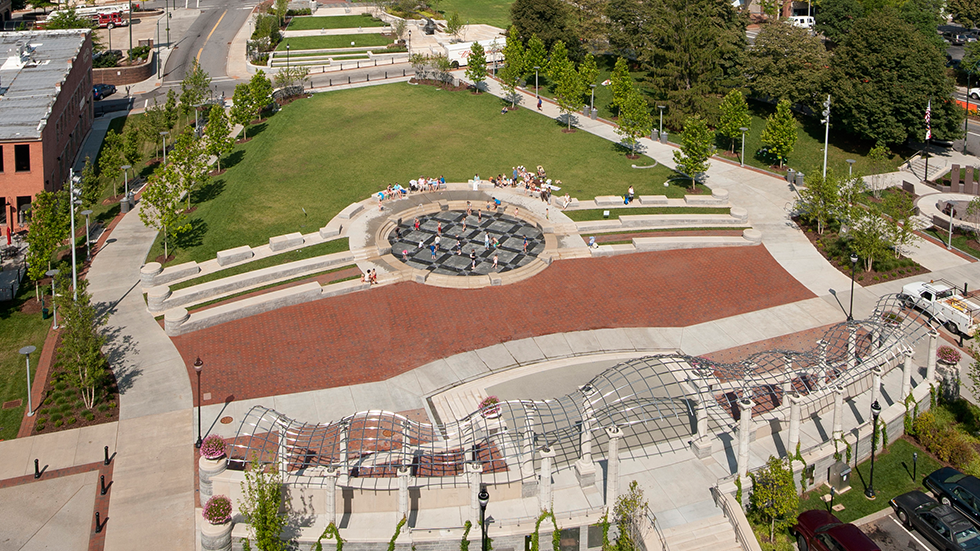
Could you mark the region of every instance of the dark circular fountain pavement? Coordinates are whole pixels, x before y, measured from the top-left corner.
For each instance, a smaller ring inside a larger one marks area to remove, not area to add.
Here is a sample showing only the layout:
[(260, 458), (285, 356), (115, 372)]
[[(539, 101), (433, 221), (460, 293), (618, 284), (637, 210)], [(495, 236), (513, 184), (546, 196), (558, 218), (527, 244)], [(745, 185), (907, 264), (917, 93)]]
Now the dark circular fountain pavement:
[[(398, 238), (394, 230), (387, 236), (394, 256), (413, 268), (427, 270), (437, 274), (468, 276), (510, 271), (527, 264), (545, 250), (544, 235), (539, 227), (514, 217), (493, 212), (483, 212), (481, 222), (475, 209), (470, 216), (464, 211), (444, 211), (418, 217), (420, 224), (419, 230), (414, 229), (414, 217), (406, 216), (398, 229), (402, 236)], [(433, 260), (430, 246), (434, 244), (440, 222), (442, 226), (440, 245)], [(489, 250), (484, 244), (484, 234), (489, 234), (491, 241)], [(493, 269), (493, 259), (495, 252), (498, 257), (498, 267)], [(475, 255), (476, 267), (472, 269), (471, 251)], [(492, 241), (495, 236), (498, 241), (498, 248), (494, 249)], [(524, 241), (527, 237), (527, 251), (524, 253)], [(465, 231), (462, 225), (465, 218)], [(459, 247), (456, 246), (458, 236)]]

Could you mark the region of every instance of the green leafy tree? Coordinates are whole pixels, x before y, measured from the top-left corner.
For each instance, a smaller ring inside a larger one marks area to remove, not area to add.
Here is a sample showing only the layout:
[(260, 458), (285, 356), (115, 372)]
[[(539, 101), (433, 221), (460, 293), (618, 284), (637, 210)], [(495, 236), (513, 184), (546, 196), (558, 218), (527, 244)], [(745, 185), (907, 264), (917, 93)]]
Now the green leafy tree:
[(980, 26), (980, 4), (974, 0), (947, 0), (946, 5), (946, 10), (952, 15), (953, 21), (969, 28)]
[(28, 267), (28, 275), (35, 283), (37, 295), (37, 283), (51, 267), (51, 259), (61, 244), (68, 238), (70, 221), (68, 208), (69, 204), (67, 192), (62, 190), (54, 192), (39, 191), (32, 200), (30, 214), (30, 223), (26, 239), (28, 244), (26, 256)]
[(89, 157), (86, 156), (81, 174), (80, 185), (82, 192), (81, 196), (83, 207), (89, 207), (97, 203), (100, 198), (102, 188), (94, 166), (91, 162)]
[(850, 209), (848, 237), (851, 249), (864, 261), (865, 271), (871, 271), (874, 261), (884, 258), (888, 253), (889, 222), (883, 217), (878, 206), (873, 204), (866, 207), (859, 205), (853, 205)]
[(142, 207), (139, 212), (140, 219), (147, 226), (161, 232), (163, 237), (164, 253), (164, 258), (169, 257), (169, 245), (171, 239), (190, 229), (190, 224), (186, 223), (183, 206), (181, 202), (182, 182), (171, 165), (167, 165), (150, 176), (149, 181), (142, 193)]
[(241, 483), (243, 497), (239, 504), (239, 509), (249, 526), (251, 534), (255, 539), (257, 548), (261, 551), (285, 551), (290, 548), (281, 538), (283, 531), (287, 525), (289, 519), (278, 510), (285, 500), (283, 495), (281, 473), (274, 467), (267, 471), (264, 465), (258, 461), (257, 456), (253, 456), (249, 468), (245, 473), (245, 481)]
[(883, 177), (883, 173), (888, 172), (888, 150), (881, 144), (877, 144), (868, 152), (868, 158), (871, 163), (872, 171), (872, 192), (875, 198), (881, 198), (881, 191), (884, 186)]
[(864, 16), (864, 7), (862, 3), (852, 0), (821, 0), (820, 7), (815, 16), (815, 27), (816, 32), (823, 35), (829, 40), (835, 43), (840, 43), (850, 30), (854, 22)]
[(230, 153), (233, 147), (234, 141), (231, 135), (231, 129), (228, 117), (222, 107), (218, 105), (213, 105), (209, 114), (207, 126), (205, 130), (205, 152), (209, 155), (214, 155), (216, 159), (218, 171), (220, 171), (220, 159), (223, 154)]
[(289, 0), (275, 0), (271, 10), (276, 17), (279, 25), (281, 28), (284, 24), (288, 11)]
[(524, 76), (527, 77), (534, 74), (535, 70), (534, 67), (539, 67), (539, 77), (547, 78), (546, 72), (548, 59), (548, 51), (543, 41), (535, 34), (527, 42), (526, 50), (522, 45), (524, 64)]
[(466, 77), (473, 82), (477, 93), (479, 93), (483, 84), (487, 78), (486, 55), (485, 50), (479, 42), (474, 42), (471, 46), (467, 67), (465, 71)]
[(584, 88), (584, 93), (590, 97), (591, 87), (597, 84), (598, 75), (599, 73), (595, 58), (591, 53), (587, 53), (584, 58), (578, 69), (579, 75)]
[(942, 38), (937, 32), (938, 27), (947, 23), (946, 16), (942, 11), (946, 0), (905, 0), (898, 5), (899, 18), (916, 28), (925, 39), (941, 51), (945, 51), (946, 46)]
[(231, 117), (232, 121), (243, 126), (243, 137), (247, 140), (247, 128), (250, 122), (255, 119), (257, 113), (257, 109), (254, 103), (250, 85), (247, 83), (240, 83), (236, 85), (232, 100)]
[(908, 140), (923, 140), (925, 131), (924, 116), (927, 103), (932, 98), (932, 130), (936, 137), (942, 139), (956, 139), (962, 135), (963, 111), (952, 99), (953, 83), (945, 71), (945, 60), (942, 52), (912, 26), (898, 18), (890, 9), (856, 21), (834, 54), (830, 85), (834, 91), (834, 113), (842, 131), (857, 138), (885, 144), (903, 144)]
[(211, 83), (211, 77), (200, 65), (198, 61), (194, 58), (190, 70), (186, 72), (184, 78), (181, 82), (180, 102), (185, 113), (185, 115), (189, 113), (199, 105), (203, 103), (209, 92)]
[(787, 99), (792, 103), (816, 107), (820, 101), (819, 94), (825, 90), (825, 82), (829, 72), (830, 57), (819, 37), (810, 35), (809, 30), (786, 24), (770, 24), (762, 26), (753, 46), (748, 52), (745, 59), (745, 79), (753, 95), (777, 99)]
[(305, 83), (309, 78), (309, 68), (305, 66), (296, 65), (286, 68), (280, 69), (274, 77), (275, 88), (288, 88), (300, 85), (301, 89), (297, 91), (302, 93), (302, 88), (305, 88)]
[(117, 194), (117, 176), (120, 175), (122, 165), (127, 164), (125, 154), (125, 139), (115, 131), (108, 131), (104, 140), (98, 163), (101, 174), (112, 184), (113, 194), (114, 198)]
[(207, 142), (197, 139), (189, 127), (184, 132), (180, 133), (175, 139), (168, 167), (172, 170), (177, 180), (180, 191), (186, 198), (187, 209), (190, 210), (190, 197), (192, 190), (205, 182), (208, 178), (209, 167), (206, 146)]
[(779, 158), (780, 166), (783, 166), (785, 160), (793, 151), (797, 138), (797, 123), (791, 111), (791, 103), (787, 100), (781, 100), (777, 105), (777, 111), (767, 118), (765, 128), (762, 133), (761, 140), (771, 153)]
[(45, 21), (45, 29), (51, 30), (74, 29), (92, 29), (95, 27), (91, 18), (83, 15), (79, 15), (76, 9), (72, 7), (64, 10), (60, 10), (56, 12)]
[(273, 87), (271, 82), (262, 70), (259, 70), (251, 79), (249, 83), (253, 103), (256, 109), (257, 116), (262, 114), (272, 102)]
[(517, 39), (527, 43), (535, 34), (541, 39), (546, 50), (550, 50), (555, 42), (563, 41), (567, 44), (577, 43), (574, 32), (570, 6), (559, 0), (516, 0), (511, 6), (511, 19), (513, 23), (508, 39)]
[(751, 120), (748, 105), (742, 92), (737, 89), (732, 89), (725, 97), (720, 106), (720, 110), (721, 114), (718, 132), (729, 139), (731, 150), (733, 153), (736, 140), (740, 138), (742, 134), (741, 128), (750, 126)]
[(621, 57), (617, 59), (610, 76), (610, 84), (613, 97), (611, 104), (617, 108), (617, 115), (621, 111), (623, 103), (634, 86), (628, 67), (627, 62), (625, 58)]
[(167, 131), (171, 131), (176, 126), (179, 116), (177, 94), (172, 88), (167, 93), (167, 99), (164, 105), (163, 110), (164, 125)]
[(430, 56), (430, 61), (434, 67), (437, 79), (444, 84), (448, 84), (452, 79), (452, 65), (447, 56), (443, 54)]
[(634, 158), (636, 154), (636, 148), (639, 138), (650, 133), (653, 121), (647, 104), (636, 89), (632, 87), (623, 104), (617, 126), (615, 130), (617, 134), (621, 135), (630, 147)]
[(143, 159), (143, 146), (144, 144), (143, 137), (137, 126), (133, 125), (126, 128), (122, 137), (122, 148), (123, 156), (129, 166), (135, 166)]
[(647, 48), (649, 41), (647, 10), (647, 5), (639, 0), (609, 0), (606, 9), (608, 36), (609, 44), (615, 53), (632, 61), (637, 61), (641, 52)]
[(752, 492), (749, 499), (751, 514), (769, 526), (769, 541), (773, 542), (776, 531), (785, 529), (795, 523), (796, 515), (799, 505), (799, 498), (793, 478), (793, 473), (784, 460), (771, 456), (765, 466), (757, 472), (748, 474), (753, 482)]
[(630, 484), (627, 492), (617, 498), (613, 508), (613, 516), (619, 531), (616, 547), (617, 551), (630, 551), (641, 549), (642, 533), (642, 520), (648, 505), (638, 484), (634, 479)]
[(699, 116), (688, 117), (685, 122), (681, 138), (680, 150), (672, 153), (678, 171), (692, 179), (692, 188), (696, 186), (698, 177), (709, 169), (710, 164), (707, 160), (715, 153), (714, 140), (714, 133), (708, 127), (706, 122)]
[(453, 11), (447, 18), (446, 29), (447, 33), (451, 35), (456, 41), (458, 41), (463, 30), (464, 24), (457, 11)]
[[(91, 297), (87, 291), (88, 280), (80, 279), (75, 293), (63, 292), (56, 300), (62, 323), (57, 365), (67, 383), (78, 390), (85, 408), (91, 410), (105, 391), (108, 375), (108, 364), (101, 351), (106, 341), (99, 328), (105, 324), (106, 317), (100, 315), (91, 302)], [(64, 270), (59, 276), (58, 286), (67, 290), (71, 284), (71, 270)]]
[(555, 99), (561, 112), (565, 114), (568, 129), (571, 130), (572, 113), (580, 109), (583, 105), (582, 97), (583, 93), (583, 84), (580, 75), (576, 70), (572, 62), (566, 58), (564, 68), (556, 68), (553, 79), (555, 86)]
[(154, 98), (153, 105), (149, 107), (144, 111), (144, 115), (139, 122), (139, 129), (145, 143), (149, 143), (154, 144), (154, 151), (156, 151), (156, 145), (162, 145), (160, 133), (167, 130), (166, 123), (166, 116), (163, 108)]
[(517, 98), (516, 87), (524, 73), (524, 48), (520, 41), (515, 39), (509, 39), (503, 51), (505, 63), (504, 67), (498, 71), (498, 75), (511, 98), (512, 103), (512, 107), (515, 107)]
[(885, 209), (891, 217), (888, 239), (893, 243), (896, 258), (901, 258), (903, 250), (908, 248), (920, 239), (915, 232), (920, 229), (913, 198), (908, 194), (900, 190), (888, 195), (885, 200)]
[(814, 171), (807, 179), (807, 186), (799, 190), (799, 198), (796, 205), (796, 210), (805, 221), (817, 224), (818, 235), (822, 235), (828, 224), (838, 216), (842, 209), (843, 203), (841, 196), (841, 190), (845, 185), (842, 179), (836, 176), (832, 168), (828, 168), (827, 176), (823, 177), (819, 171)]
[(568, 52), (564, 41), (556, 41), (551, 48), (549, 60), (546, 67), (546, 74), (550, 82), (557, 83), (559, 75), (567, 68), (569, 61)]

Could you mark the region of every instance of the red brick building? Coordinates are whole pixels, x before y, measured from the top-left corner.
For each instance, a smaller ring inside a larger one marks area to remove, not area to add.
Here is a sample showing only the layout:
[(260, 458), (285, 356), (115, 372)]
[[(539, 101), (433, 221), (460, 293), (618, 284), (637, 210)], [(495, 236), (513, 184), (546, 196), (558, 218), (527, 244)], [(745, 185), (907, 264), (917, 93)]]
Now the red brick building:
[(92, 62), (92, 43), (88, 29), (0, 33), (0, 226), (16, 232), (24, 228), (25, 216), (36, 193), (42, 190), (53, 191), (64, 187), (76, 156), (93, 123)]

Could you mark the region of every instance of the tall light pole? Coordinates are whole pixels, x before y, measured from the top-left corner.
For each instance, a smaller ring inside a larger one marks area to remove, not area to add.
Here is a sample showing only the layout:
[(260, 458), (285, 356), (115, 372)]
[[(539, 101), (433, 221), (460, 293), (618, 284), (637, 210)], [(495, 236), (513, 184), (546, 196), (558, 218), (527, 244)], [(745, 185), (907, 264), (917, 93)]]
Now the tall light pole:
[(86, 217), (86, 243), (87, 255), (86, 260), (91, 262), (90, 235), (90, 215), (94, 212), (90, 209), (88, 209), (83, 211), (80, 213)]
[(825, 124), (825, 142), (823, 164), (823, 178), (826, 179), (827, 167), (827, 160), (829, 144), (829, 131), (830, 115), (831, 97), (828, 93), (827, 99), (823, 104), (824, 109), (822, 113), (824, 118), (821, 122)]
[(488, 551), (487, 523), (486, 522), (486, 510), (490, 497), (485, 485), (483, 485), (478, 495), (478, 499), (480, 507), (481, 540), (481, 551)]
[(169, 0), (165, 0), (166, 22), (166, 29), (167, 43), (168, 49), (170, 46), (170, 32), (169, 21), (170, 17), (169, 6)]
[(591, 116), (591, 112), (595, 111), (594, 110), (594, 93), (596, 86), (596, 84), (590, 84), (591, 91), (590, 110), (590, 118)]
[(851, 178), (853, 173), (853, 164), (857, 161), (854, 159), (845, 159), (848, 164), (849, 171), (848, 172), (848, 177)]
[(871, 406), (873, 426), (872, 439), (872, 448), (871, 463), (869, 479), (869, 483), (865, 491), (865, 496), (870, 499), (874, 499), (876, 497), (876, 493), (873, 487), (875, 457), (877, 441), (876, 435), (878, 428), (877, 422), (881, 411), (881, 407), (876, 399)]
[(124, 173), (124, 184), (125, 196), (128, 200), (129, 195), (128, 184), (128, 169), (132, 168), (130, 164), (120, 166)]
[(79, 186), (80, 181), (80, 177), (76, 176), (70, 171), (71, 176), (70, 183), (70, 239), (72, 263), (72, 273), (73, 299), (77, 301), (77, 269), (75, 231), (75, 207), (82, 204), (81, 195), (81, 190)]
[(198, 437), (194, 447), (199, 449), (202, 445), (201, 412), (201, 375), (203, 367), (203, 363), (199, 356), (193, 365), (194, 368), (197, 375), (198, 385)]
[(132, 20), (132, 0), (129, 0), (129, 21), (128, 25), (129, 29), (129, 49), (132, 50), (133, 48), (133, 40), (132, 27), (133, 29)]
[(657, 108), (658, 108), (660, 113), (659, 126), (659, 132), (658, 139), (662, 138), (663, 130), (663, 110), (667, 107), (663, 105), (658, 105)]
[(55, 277), (60, 271), (57, 269), (51, 269), (44, 274), (51, 277), (52, 299), (53, 322), (52, 329), (57, 331), (58, 327), (57, 320), (57, 315), (55, 297)]
[(160, 48), (161, 50), (160, 41), (159, 17), (156, 21), (156, 46), (157, 50), (156, 55), (156, 63), (158, 67), (157, 72), (158, 76), (156, 77), (161, 79), (163, 66), (161, 62), (160, 55)]
[(854, 252), (850, 256), (850, 260), (852, 264), (850, 300), (850, 306), (847, 319), (849, 321), (853, 321), (853, 307), (854, 287), (855, 273), (856, 269), (856, 265), (858, 261), (858, 257)]
[(964, 141), (964, 154), (967, 154), (969, 123), (970, 99), (970, 91), (972, 74), (980, 64), (980, 59), (977, 59), (972, 67), (967, 67), (966, 70), (968, 79), (968, 83), (966, 97), (966, 117), (964, 123), (965, 136)]
[(742, 134), (741, 147), (740, 166), (744, 168), (744, 162), (745, 140), (745, 134), (749, 129), (746, 127), (739, 127)]
[(165, 167), (166, 163), (166, 136), (170, 133), (167, 131), (162, 131), (159, 133), (162, 137), (163, 143), (163, 164)]
[(287, 74), (290, 68), (290, 48), (291, 48), (289, 43), (288, 42), (286, 46), (287, 54)]
[(26, 361), (27, 383), (28, 411), (27, 416), (31, 418), (34, 414), (32, 403), (32, 390), (30, 364), (30, 354), (36, 350), (36, 346), (30, 345), (24, 347), (19, 350), (19, 353), (25, 356)]
[(534, 66), (535, 74), (535, 92), (536, 102), (539, 98), (539, 94), (538, 90), (539, 88), (538, 79), (540, 66)]

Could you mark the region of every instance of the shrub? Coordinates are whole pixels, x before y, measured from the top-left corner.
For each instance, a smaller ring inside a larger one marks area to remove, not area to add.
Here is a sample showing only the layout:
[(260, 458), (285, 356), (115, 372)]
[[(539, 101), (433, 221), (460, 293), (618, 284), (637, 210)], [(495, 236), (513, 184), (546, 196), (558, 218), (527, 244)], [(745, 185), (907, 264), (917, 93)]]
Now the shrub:
[(953, 365), (954, 364), (958, 364), (961, 358), (960, 352), (953, 347), (944, 345), (939, 347), (937, 351), (937, 359), (942, 362)]
[(82, 416), (87, 420), (89, 421), (93, 421), (95, 417), (95, 414), (91, 411), (87, 410), (82, 412)]
[(128, 55), (129, 58), (134, 60), (137, 59), (146, 59), (150, 51), (150, 46), (138, 46), (129, 50)]
[(225, 456), (226, 452), (226, 443), (224, 439), (217, 435), (210, 435), (203, 440), (200, 450), (200, 455), (208, 459), (217, 459)]
[(59, 419), (54, 422), (55, 427), (60, 427), (63, 425), (63, 421), (60, 419)]
[(55, 389), (59, 391), (63, 391), (67, 389), (67, 384), (63, 382), (59, 382), (54, 385)]
[(98, 411), (105, 413), (109, 408), (108, 404), (102, 403), (97, 406)]
[(72, 416), (67, 419), (67, 423), (70, 425), (72, 425), (76, 423), (77, 421), (75, 417), (73, 416)]
[(55, 412), (57, 413), (54, 413), (50, 416), (51, 420), (56, 422), (64, 418), (61, 412)]
[(214, 525), (223, 524), (231, 520), (231, 516), (232, 508), (230, 499), (226, 496), (222, 495), (214, 495), (206, 503), (203, 509), (202, 515), (210, 524)]
[(46, 427), (45, 423), (39, 422), (38, 422), (35, 427), (37, 432), (42, 432)]

